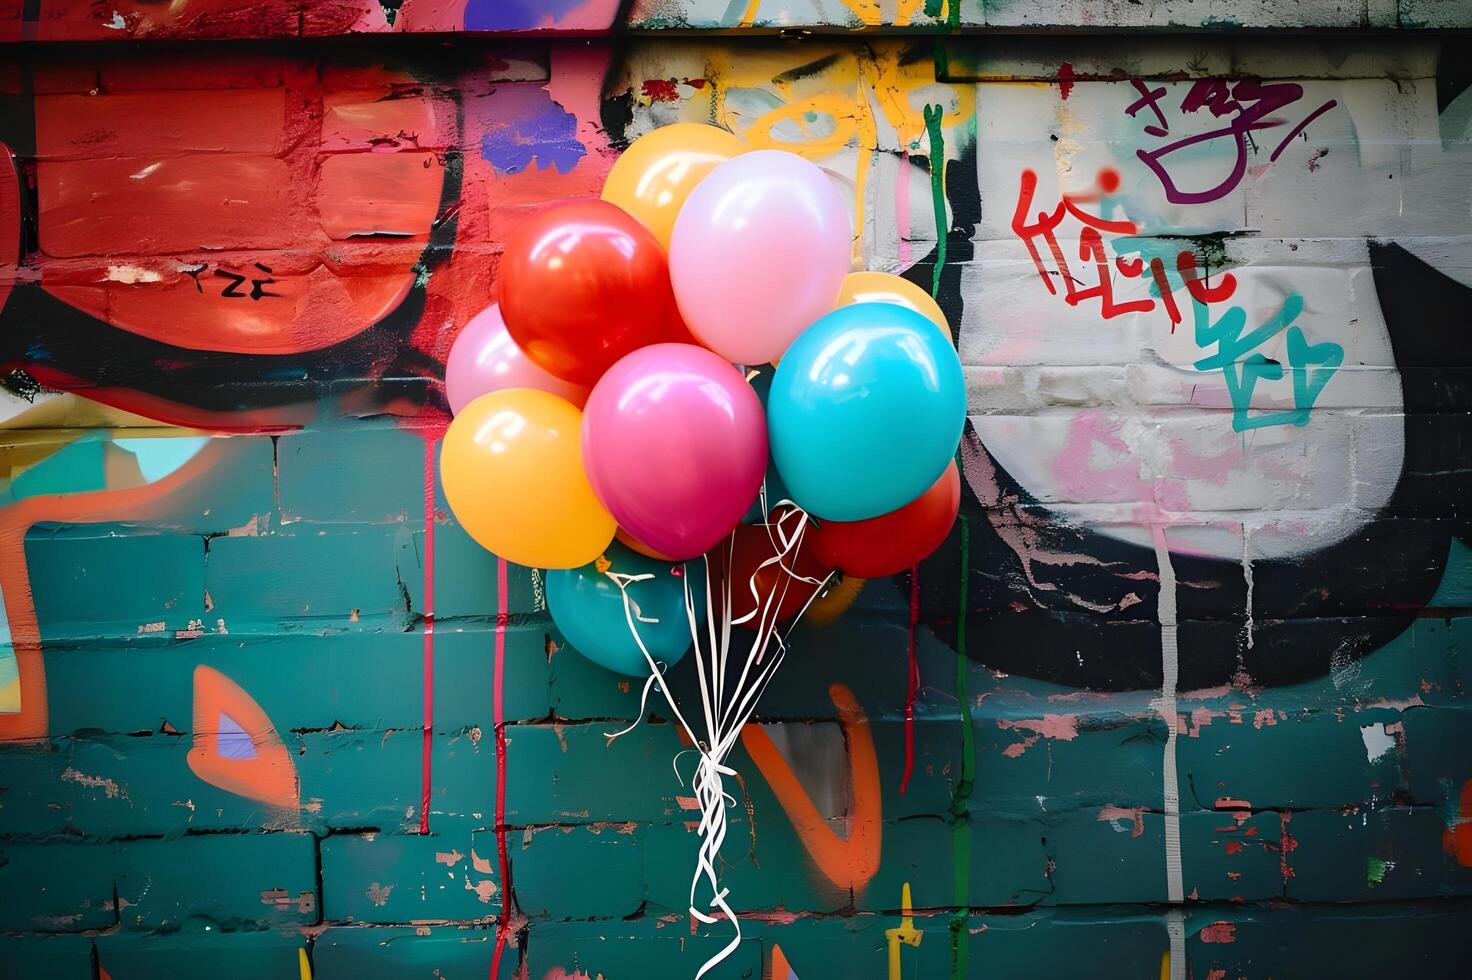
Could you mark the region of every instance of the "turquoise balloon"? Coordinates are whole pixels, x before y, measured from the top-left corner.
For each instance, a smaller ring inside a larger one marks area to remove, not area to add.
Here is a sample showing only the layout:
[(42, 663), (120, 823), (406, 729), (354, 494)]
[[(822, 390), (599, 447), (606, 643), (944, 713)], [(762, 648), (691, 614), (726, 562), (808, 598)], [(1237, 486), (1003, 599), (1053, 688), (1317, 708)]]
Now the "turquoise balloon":
[(961, 363), (949, 340), (922, 314), (896, 304), (864, 302), (831, 311), (804, 331), (784, 352), (771, 385), (767, 407), (771, 454), (793, 500), (821, 520), (856, 521), (886, 514), (911, 502), (935, 482), (955, 454), (966, 419), (966, 388)]
[[(636, 677), (647, 677), (651, 671), (629, 628), (622, 591), (609, 576), (598, 570), (597, 562), (578, 568), (546, 572), (548, 604), (553, 621), (570, 645), (586, 658), (610, 670)], [(679, 661), (691, 646), (692, 638), (684, 601), (684, 574), (690, 574), (698, 625), (704, 623), (705, 589), (703, 562), (667, 563), (641, 555), (616, 542), (611, 542), (603, 556), (610, 562), (610, 572), (628, 575), (652, 574), (654, 578), (627, 585), (628, 595), (637, 605), (634, 624), (652, 658), (668, 667)], [(657, 619), (657, 623), (640, 622), (638, 617)]]

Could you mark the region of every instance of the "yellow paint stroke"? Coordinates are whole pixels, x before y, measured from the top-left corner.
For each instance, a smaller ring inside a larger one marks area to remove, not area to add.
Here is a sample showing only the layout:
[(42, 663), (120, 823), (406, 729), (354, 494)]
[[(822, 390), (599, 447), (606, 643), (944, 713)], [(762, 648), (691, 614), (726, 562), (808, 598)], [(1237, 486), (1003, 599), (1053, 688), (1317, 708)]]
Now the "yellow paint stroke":
[(906, 882), (902, 887), (901, 922), (899, 927), (886, 930), (885, 934), (888, 945), (888, 980), (901, 980), (901, 945), (919, 946), (924, 932), (914, 928), (910, 883)]
[(738, 27), (743, 28), (748, 28), (753, 25), (761, 0), (750, 0), (746, 8), (738, 22)]
[(299, 980), (312, 980), (312, 972), (306, 949), (301, 947), (298, 951), (299, 955)]
[(838, 837), (769, 735), (756, 723), (744, 726), (741, 737), (746, 751), (766, 779), (817, 868), (829, 882), (841, 889), (861, 892), (878, 870), (881, 851), (882, 811), (877, 760), (869, 720), (849, 688), (837, 683), (829, 687), (829, 695), (837, 709), (848, 752), (851, 810), (847, 820), (847, 837)]
[[(880, 119), (893, 129), (901, 149), (918, 149), (926, 131), (925, 107), (940, 105), (942, 129), (970, 123), (975, 111), (975, 91), (970, 85), (953, 86), (935, 81), (933, 64), (927, 59), (901, 63), (908, 45), (900, 42), (883, 42), (861, 48), (803, 49), (807, 62), (794, 64), (791, 53), (719, 52), (706, 63), (706, 75), (712, 81), (710, 115), (720, 125), (740, 134), (754, 148), (788, 150), (818, 164), (852, 145), (857, 150), (853, 192), (855, 221), (854, 254), (861, 255), (868, 176), (878, 147)], [(754, 119), (741, 118), (728, 109), (724, 93), (733, 87), (768, 90), (783, 102)], [(902, 8), (907, 19), (918, 4), (906, 4)], [(822, 66), (813, 71), (802, 70), (809, 66)]]
[(1170, 980), (1171, 972), (1171, 955), (1168, 949), (1162, 953), (1159, 974), (1160, 980)]

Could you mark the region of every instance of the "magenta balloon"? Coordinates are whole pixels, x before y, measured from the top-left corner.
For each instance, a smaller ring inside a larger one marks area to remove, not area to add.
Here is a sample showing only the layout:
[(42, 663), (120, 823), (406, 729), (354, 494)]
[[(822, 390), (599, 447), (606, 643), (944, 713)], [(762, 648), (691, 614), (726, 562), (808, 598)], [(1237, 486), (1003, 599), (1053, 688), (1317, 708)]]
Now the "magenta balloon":
[(552, 393), (580, 407), (587, 399), (588, 389), (561, 379), (549, 373), (528, 358), (515, 343), (508, 332), (497, 305), (493, 304), (470, 320), (455, 339), (446, 362), (446, 394), (452, 413), (458, 414), (462, 407), (483, 394), (508, 388), (533, 388)]
[(745, 153), (719, 165), (697, 184), (676, 218), (669, 250), (671, 278), (680, 312), (696, 339), (732, 362), (751, 365), (774, 361), (807, 326), (832, 309), (850, 264), (852, 230), (848, 206), (828, 176), (815, 165), (787, 151), (763, 150)]
[(757, 395), (738, 370), (716, 354), (694, 345), (665, 343), (644, 347), (617, 361), (595, 385), (583, 411), (583, 461), (594, 492), (624, 530), (645, 545), (676, 561), (703, 555), (737, 525), (757, 495), (768, 463), (766, 419)]

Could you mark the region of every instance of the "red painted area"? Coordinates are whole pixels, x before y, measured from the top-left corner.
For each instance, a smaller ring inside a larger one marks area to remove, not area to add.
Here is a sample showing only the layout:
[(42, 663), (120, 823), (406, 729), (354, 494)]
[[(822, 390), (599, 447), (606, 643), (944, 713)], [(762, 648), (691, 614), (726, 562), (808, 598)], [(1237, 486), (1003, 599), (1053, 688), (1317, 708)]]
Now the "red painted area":
[(1285, 884), (1297, 873), (1290, 867), (1288, 855), (1298, 847), (1298, 843), (1289, 830), (1289, 824), (1292, 818), (1292, 813), (1284, 811), (1280, 813), (1280, 842), (1279, 846), (1280, 860), (1280, 872)]
[(1443, 842), (1446, 851), (1456, 859), (1459, 864), (1465, 867), (1472, 867), (1472, 778), (1463, 783), (1460, 794), (1458, 812), (1455, 823), (1444, 831)]
[(223, 91), (205, 89), (100, 95), (52, 95), (36, 99), (38, 214), (42, 287), (58, 299), (129, 332), (183, 348), (255, 354), (284, 354), (320, 349), (354, 336), (394, 311), (411, 287), (443, 194), (446, 163), (438, 148), (454, 139), (453, 110), (427, 93), (394, 98), (413, 79), (381, 69), (318, 74), (303, 63), (287, 63), (273, 79), (265, 67), (248, 65), (247, 78), (274, 84)]
[(506, 630), (509, 623), (509, 600), (508, 565), (505, 559), (497, 557), (497, 609), (494, 668), (493, 721), (495, 732), (496, 772), (496, 799), (495, 832), (503, 900), (497, 927), (496, 942), (489, 976), (494, 979), (500, 977), (500, 964), (510, 932), (512, 901), (510, 891), (509, 868), (505, 814), (506, 776), (506, 744), (503, 693), (505, 672)]
[(1070, 62), (1062, 62), (1057, 76), (1059, 84), (1061, 99), (1067, 101), (1073, 89), (1076, 79), (1073, 67)]
[(919, 620), (920, 604), (919, 565), (911, 568), (911, 585), (907, 653), (907, 690), (904, 705), (904, 765), (899, 792), (904, 795), (913, 772), (914, 760), (914, 740), (915, 708), (919, 679), (919, 671), (916, 653), (916, 634)]
[(1199, 937), (1203, 943), (1230, 943), (1235, 941), (1235, 924), (1225, 921), (1217, 921), (1202, 928), (1199, 933)]
[(677, 83), (672, 79), (649, 79), (642, 82), (641, 91), (644, 96), (654, 101), (673, 102), (677, 100), (679, 96)]
[(14, 282), (21, 257), (21, 189), (13, 155), (4, 143), (0, 143), (0, 311), (4, 308)]

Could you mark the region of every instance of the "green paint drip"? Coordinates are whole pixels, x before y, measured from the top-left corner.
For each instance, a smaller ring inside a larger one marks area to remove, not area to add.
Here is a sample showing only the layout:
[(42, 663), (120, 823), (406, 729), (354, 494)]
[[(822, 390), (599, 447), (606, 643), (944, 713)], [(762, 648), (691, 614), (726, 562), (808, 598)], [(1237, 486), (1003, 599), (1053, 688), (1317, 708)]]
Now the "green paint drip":
[(969, 799), (974, 786), (976, 766), (973, 723), (968, 688), (969, 661), (966, 652), (966, 631), (968, 607), (969, 563), (969, 523), (965, 515), (960, 515), (960, 594), (956, 632), (956, 691), (962, 727), (962, 752), (960, 776), (951, 805), (954, 879), (953, 913), (950, 925), (952, 952), (950, 977), (954, 980), (963, 980), (968, 974), (969, 946), (968, 912), (970, 904), (969, 875), (971, 860), (971, 826), (969, 820)]
[(948, 231), (945, 191), (945, 159), (944, 140), (941, 128), (943, 109), (940, 104), (924, 106), (923, 115), (929, 141), (930, 174), (937, 242), (937, 255), (932, 277), (932, 297), (938, 296), (941, 278), (946, 260)]

